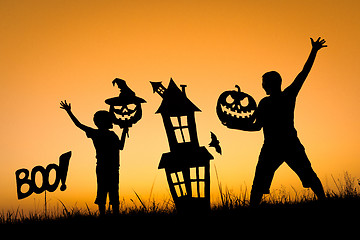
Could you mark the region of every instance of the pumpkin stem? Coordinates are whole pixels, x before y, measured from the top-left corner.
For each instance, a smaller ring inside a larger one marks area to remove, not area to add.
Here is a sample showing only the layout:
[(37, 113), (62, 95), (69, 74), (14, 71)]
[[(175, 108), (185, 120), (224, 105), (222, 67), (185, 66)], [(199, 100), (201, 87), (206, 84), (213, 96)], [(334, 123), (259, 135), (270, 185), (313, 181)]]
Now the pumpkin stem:
[(234, 87), (238, 89), (238, 92), (241, 92), (240, 87), (238, 85), (234, 85), (236, 86)]

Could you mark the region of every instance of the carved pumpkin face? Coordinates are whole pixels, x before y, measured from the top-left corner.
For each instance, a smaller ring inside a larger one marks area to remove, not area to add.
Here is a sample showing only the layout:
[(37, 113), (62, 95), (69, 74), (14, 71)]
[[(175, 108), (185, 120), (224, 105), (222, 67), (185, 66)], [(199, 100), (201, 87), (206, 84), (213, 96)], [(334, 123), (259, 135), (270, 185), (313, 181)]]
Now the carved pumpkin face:
[(217, 113), (218, 117), (222, 123), (226, 126), (247, 126), (252, 124), (255, 120), (257, 106), (255, 100), (249, 95), (245, 93), (240, 91), (240, 89), (236, 84), (237, 91), (225, 91), (219, 96), (216, 108)]
[(107, 99), (105, 102), (110, 105), (110, 107), (109, 111), (113, 116), (113, 123), (120, 126), (121, 128), (130, 127), (141, 119), (142, 115), (142, 110), (141, 103), (145, 102), (146, 101), (142, 99), (137, 97), (133, 97), (125, 99), (120, 97), (116, 97), (111, 99)]
[(125, 126), (131, 127), (129, 126), (131, 126), (140, 120), (142, 116), (142, 111), (141, 104), (129, 103), (131, 104), (116, 106), (110, 106), (110, 108), (109, 112), (113, 114), (113, 123), (120, 126), (120, 127)]

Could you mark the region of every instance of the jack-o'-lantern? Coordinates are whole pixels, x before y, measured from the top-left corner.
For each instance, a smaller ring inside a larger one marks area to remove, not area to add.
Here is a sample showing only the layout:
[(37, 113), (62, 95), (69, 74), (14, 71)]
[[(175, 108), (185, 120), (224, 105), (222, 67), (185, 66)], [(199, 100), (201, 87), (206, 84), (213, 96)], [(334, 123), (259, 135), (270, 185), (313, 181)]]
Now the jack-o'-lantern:
[(122, 128), (127, 128), (138, 122), (142, 117), (142, 110), (141, 103), (146, 103), (146, 101), (139, 97), (135, 96), (135, 93), (127, 86), (125, 81), (121, 79), (115, 79), (113, 82), (114, 85), (117, 84), (121, 92), (119, 96), (105, 100), (105, 101), (110, 107), (109, 111), (113, 116), (113, 123), (120, 126)]
[(236, 84), (237, 91), (234, 90), (230, 91), (226, 91), (221, 94), (218, 99), (216, 109), (218, 117), (223, 124), (228, 127), (230, 126), (234, 127), (245, 127), (250, 125), (254, 123), (256, 115), (256, 111), (257, 107), (255, 100), (249, 95), (243, 92), (241, 92), (240, 87)]

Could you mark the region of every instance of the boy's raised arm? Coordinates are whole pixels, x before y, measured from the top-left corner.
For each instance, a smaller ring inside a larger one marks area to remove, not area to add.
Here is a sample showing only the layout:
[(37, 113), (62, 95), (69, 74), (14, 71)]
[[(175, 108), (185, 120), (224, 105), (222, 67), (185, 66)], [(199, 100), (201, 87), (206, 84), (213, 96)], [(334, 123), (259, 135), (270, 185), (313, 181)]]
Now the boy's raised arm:
[(71, 104), (66, 102), (66, 99), (65, 101), (61, 101), (60, 104), (60, 108), (65, 110), (67, 112), (71, 119), (77, 127), (84, 131), (86, 131), (89, 127), (86, 126), (79, 122), (79, 121), (74, 115), (71, 110)]
[(319, 38), (315, 41), (311, 38), (312, 49), (308, 58), (302, 70), (297, 76), (293, 82), (288, 88), (293, 90), (296, 94), (299, 92), (309, 73), (313, 65), (316, 56), (318, 51), (322, 48), (327, 47), (327, 45), (325, 45), (326, 40)]

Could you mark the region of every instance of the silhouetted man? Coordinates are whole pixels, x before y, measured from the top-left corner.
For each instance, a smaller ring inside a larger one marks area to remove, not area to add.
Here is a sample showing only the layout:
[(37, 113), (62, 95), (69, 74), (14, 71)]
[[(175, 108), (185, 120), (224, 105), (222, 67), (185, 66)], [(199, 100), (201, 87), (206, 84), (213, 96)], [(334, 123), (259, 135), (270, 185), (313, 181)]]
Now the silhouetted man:
[(97, 182), (97, 194), (95, 202), (98, 206), (100, 215), (105, 215), (105, 209), (107, 194), (109, 194), (110, 204), (112, 207), (114, 214), (119, 214), (119, 209), (119, 151), (123, 149), (128, 128), (124, 128), (120, 141), (118, 137), (114, 132), (109, 130), (113, 128), (112, 115), (107, 111), (102, 110), (95, 113), (93, 120), (98, 129), (96, 129), (86, 126), (79, 122), (72, 112), (70, 102), (69, 104), (65, 101), (60, 103), (60, 107), (66, 111), (75, 125), (86, 133), (87, 137), (92, 139), (96, 152), (97, 164), (96, 168)]
[(250, 203), (253, 207), (260, 204), (263, 194), (269, 193), (269, 189), (275, 172), (282, 163), (286, 162), (291, 169), (298, 175), (304, 187), (310, 187), (319, 199), (325, 199), (325, 194), (321, 182), (312, 168), (303, 146), (299, 140), (294, 125), (294, 113), (296, 98), (302, 86), (312, 67), (317, 53), (321, 48), (326, 47), (325, 40), (319, 37), (315, 42), (311, 37), (312, 49), (303, 69), (297, 76), (290, 86), (281, 92), (281, 87), (282, 79), (279, 73), (275, 71), (268, 72), (263, 75), (262, 85), (268, 97), (263, 98), (258, 105), (257, 116), (255, 123), (249, 127), (245, 127), (231, 126), (231, 128), (249, 131), (259, 131), (263, 127), (264, 139), (264, 143), (261, 151), (256, 169), (251, 192)]

